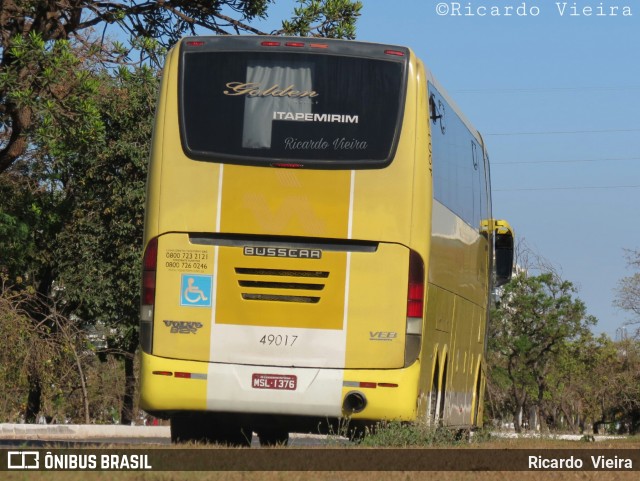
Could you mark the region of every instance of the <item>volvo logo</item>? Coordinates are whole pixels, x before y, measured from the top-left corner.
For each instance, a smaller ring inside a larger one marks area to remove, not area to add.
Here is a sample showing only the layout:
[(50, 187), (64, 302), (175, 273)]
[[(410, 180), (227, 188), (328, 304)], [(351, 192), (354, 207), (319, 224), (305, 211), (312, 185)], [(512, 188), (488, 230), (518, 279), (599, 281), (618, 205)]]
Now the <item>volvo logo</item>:
[(314, 259), (321, 259), (322, 255), (322, 250), (318, 249), (296, 248), (272, 247), (262, 247), (244, 246), (244, 256), (274, 257), (297, 258)]

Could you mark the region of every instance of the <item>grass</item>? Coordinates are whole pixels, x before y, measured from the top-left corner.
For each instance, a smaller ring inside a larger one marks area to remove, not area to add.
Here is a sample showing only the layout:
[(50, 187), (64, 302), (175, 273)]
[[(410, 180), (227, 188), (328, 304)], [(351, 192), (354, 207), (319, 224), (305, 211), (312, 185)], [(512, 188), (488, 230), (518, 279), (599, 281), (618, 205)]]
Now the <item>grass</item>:
[(364, 447), (391, 447), (395, 448), (410, 447), (454, 447), (468, 443), (466, 436), (457, 435), (454, 431), (442, 428), (435, 428), (421, 423), (411, 424), (406, 424), (398, 422), (387, 422), (378, 424), (374, 430), (366, 435), (360, 444)]

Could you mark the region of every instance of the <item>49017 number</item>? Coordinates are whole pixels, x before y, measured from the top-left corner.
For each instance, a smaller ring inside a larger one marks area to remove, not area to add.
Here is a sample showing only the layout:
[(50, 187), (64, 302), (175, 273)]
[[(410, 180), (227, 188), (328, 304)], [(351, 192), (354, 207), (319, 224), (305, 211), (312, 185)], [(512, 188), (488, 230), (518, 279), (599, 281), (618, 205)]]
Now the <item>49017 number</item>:
[(292, 347), (295, 343), (298, 338), (298, 335), (285, 335), (267, 334), (263, 335), (259, 342), (260, 343), (266, 346), (281, 346)]

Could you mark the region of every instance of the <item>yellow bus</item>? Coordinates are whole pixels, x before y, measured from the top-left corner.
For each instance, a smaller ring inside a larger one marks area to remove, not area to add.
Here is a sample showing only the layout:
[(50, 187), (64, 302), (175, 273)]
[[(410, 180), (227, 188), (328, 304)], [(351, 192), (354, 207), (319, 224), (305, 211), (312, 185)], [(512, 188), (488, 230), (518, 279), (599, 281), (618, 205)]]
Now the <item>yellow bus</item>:
[(514, 239), (508, 223), (492, 219), (488, 158), (482, 137), (460, 113), (424, 65), (409, 48), (351, 41), (299, 38), (242, 36), (184, 38), (167, 56), (158, 105), (149, 169), (144, 242), (145, 246), (140, 331), (142, 351), (140, 407), (157, 416), (171, 419), (172, 441), (198, 440), (246, 445), (255, 431), (263, 445), (288, 441), (289, 432), (327, 431), (348, 418), (350, 426), (360, 427), (383, 420), (418, 421), (453, 427), (472, 427), (480, 422), (485, 379), (483, 370), (487, 316), (492, 287), (510, 278)]

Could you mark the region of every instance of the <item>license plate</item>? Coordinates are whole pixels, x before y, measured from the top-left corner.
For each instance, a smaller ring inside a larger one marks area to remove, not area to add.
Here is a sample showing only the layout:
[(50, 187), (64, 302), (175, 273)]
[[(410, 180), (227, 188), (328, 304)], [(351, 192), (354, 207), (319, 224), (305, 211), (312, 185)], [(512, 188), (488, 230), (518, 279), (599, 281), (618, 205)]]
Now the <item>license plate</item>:
[(291, 390), (295, 390), (297, 386), (297, 377), (294, 375), (262, 374), (254, 373), (252, 376), (252, 388), (257, 389)]

